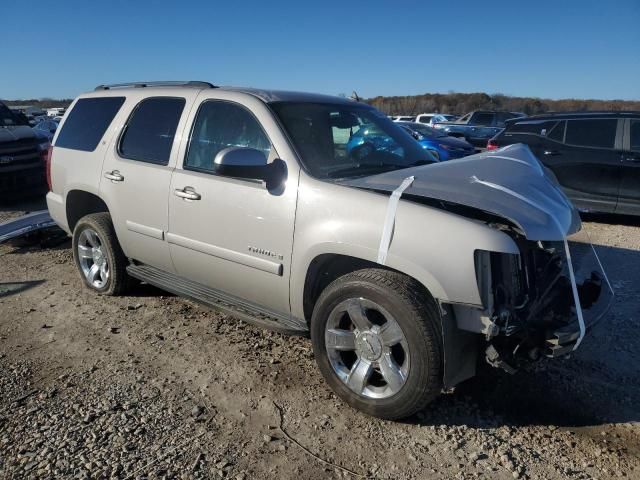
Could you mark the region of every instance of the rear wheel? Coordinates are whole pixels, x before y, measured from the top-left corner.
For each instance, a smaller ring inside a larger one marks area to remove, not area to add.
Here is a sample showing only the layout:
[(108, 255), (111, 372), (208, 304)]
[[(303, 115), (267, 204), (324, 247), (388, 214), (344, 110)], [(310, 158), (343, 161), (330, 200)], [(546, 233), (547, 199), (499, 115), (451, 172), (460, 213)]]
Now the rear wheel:
[(73, 237), (73, 253), (75, 262), (86, 286), (102, 294), (111, 295), (117, 295), (123, 293), (128, 285), (129, 278), (126, 272), (127, 260), (118, 242), (110, 215), (105, 212), (88, 215), (80, 219), (74, 228)]
[(344, 401), (368, 414), (388, 419), (405, 418), (424, 408), (441, 391), (441, 343), (439, 331), (439, 318), (433, 299), (410, 278), (398, 273), (379, 269), (365, 269), (341, 277), (328, 286), (317, 301), (312, 318), (311, 333), (315, 357), (321, 372), (331, 387)]

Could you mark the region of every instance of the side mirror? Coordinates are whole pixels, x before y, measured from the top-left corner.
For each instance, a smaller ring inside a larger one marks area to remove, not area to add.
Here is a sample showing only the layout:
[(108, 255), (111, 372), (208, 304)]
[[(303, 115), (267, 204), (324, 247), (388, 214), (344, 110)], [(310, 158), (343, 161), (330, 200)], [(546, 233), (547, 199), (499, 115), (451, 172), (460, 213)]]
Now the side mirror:
[(268, 189), (274, 188), (282, 184), (286, 178), (287, 174), (286, 165), (282, 160), (276, 159), (271, 163), (267, 163), (267, 158), (264, 153), (256, 149), (244, 147), (229, 147), (218, 152), (214, 159), (213, 169), (215, 173), (219, 175), (244, 179), (261, 180), (265, 182)]

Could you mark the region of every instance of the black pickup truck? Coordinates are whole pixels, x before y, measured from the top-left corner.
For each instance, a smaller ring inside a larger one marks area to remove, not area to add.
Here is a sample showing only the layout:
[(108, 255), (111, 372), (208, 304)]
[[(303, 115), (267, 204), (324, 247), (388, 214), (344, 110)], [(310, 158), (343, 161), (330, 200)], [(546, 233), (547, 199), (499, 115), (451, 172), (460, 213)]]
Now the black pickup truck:
[(516, 112), (488, 111), (472, 111), (454, 122), (438, 122), (433, 125), (435, 128), (440, 129), (450, 136), (463, 138), (476, 147), (485, 148), (488, 140), (497, 134), (504, 128), (506, 120), (526, 116), (525, 114)]
[(45, 135), (40, 134), (15, 116), (7, 106), (0, 102), (0, 199), (5, 199), (15, 195), (20, 195), (46, 192), (45, 159), (49, 143)]

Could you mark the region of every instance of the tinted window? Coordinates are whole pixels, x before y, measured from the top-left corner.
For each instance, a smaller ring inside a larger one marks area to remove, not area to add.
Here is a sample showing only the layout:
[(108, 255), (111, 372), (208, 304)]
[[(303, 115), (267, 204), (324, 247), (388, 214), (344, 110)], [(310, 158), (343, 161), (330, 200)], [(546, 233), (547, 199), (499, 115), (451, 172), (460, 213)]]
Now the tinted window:
[(566, 121), (561, 121), (547, 133), (547, 138), (559, 142), (564, 142), (564, 137), (565, 131)]
[(473, 120), (475, 124), (480, 125), (489, 125), (493, 124), (494, 114), (490, 113), (478, 113), (474, 116)]
[(168, 163), (175, 134), (179, 120), (185, 104), (185, 98), (161, 97), (153, 97), (141, 101), (131, 115), (120, 140), (119, 151), (121, 156), (129, 159), (165, 165)]
[(212, 170), (215, 157), (221, 150), (231, 147), (248, 147), (262, 151), (267, 159), (270, 154), (271, 145), (261, 126), (253, 115), (245, 108), (237, 104), (221, 101), (206, 101), (199, 109), (190, 140), (185, 166), (197, 169)]
[(125, 97), (100, 97), (98, 98), (87, 98), (78, 100), (68, 115), (63, 127), (58, 136), (55, 146), (84, 151), (94, 151), (111, 122), (125, 101)]
[(568, 120), (566, 130), (565, 143), (578, 146), (609, 148), (613, 148), (615, 140), (617, 125), (617, 120), (613, 119), (594, 119), (592, 120)]
[(420, 118), (419, 116), (418, 122), (423, 123), (430, 123), (433, 117), (431, 116), (421, 116)]
[(640, 151), (640, 120), (631, 120), (630, 129), (630, 144), (631, 150)]

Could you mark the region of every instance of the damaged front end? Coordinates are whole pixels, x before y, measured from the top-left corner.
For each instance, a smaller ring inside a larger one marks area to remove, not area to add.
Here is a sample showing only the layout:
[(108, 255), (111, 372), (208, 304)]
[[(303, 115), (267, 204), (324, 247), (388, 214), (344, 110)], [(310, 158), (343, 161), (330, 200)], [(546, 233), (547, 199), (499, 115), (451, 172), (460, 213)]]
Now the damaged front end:
[(487, 340), (486, 359), (490, 364), (512, 372), (520, 356), (536, 359), (543, 355), (549, 357), (558, 357), (569, 353), (578, 347), (586, 331), (602, 318), (611, 304), (613, 291), (594, 249), (583, 232), (572, 236), (566, 241), (530, 241), (516, 234), (512, 235), (520, 250), (520, 256), (477, 250), (475, 254), (476, 274), (484, 311), (478, 314), (480, 318), (469, 318), (469, 313), (457, 316), (458, 327), (467, 330), (473, 329), (485, 335)]

